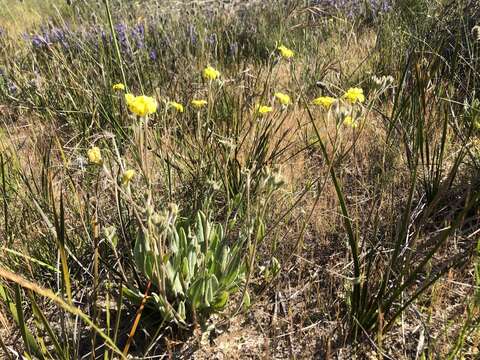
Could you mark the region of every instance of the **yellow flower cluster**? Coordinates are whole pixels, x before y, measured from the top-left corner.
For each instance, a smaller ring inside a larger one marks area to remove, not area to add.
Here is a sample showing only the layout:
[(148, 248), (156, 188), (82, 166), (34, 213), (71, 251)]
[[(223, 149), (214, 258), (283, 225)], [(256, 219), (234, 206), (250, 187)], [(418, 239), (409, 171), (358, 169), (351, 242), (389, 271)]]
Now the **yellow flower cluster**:
[(356, 104), (354, 103), (359, 102), (361, 103), (365, 101), (365, 97), (363, 93), (363, 89), (355, 87), (347, 90), (347, 91), (343, 96), (343, 98), (352, 104)]
[(181, 113), (185, 112), (184, 111), (184, 109), (183, 105), (177, 102), (173, 101), (170, 101), (166, 104), (170, 107), (173, 108), (177, 111)]
[[(190, 101), (190, 104), (195, 108), (200, 109), (204, 107), (208, 104), (207, 100), (201, 99), (194, 99)], [(174, 101), (171, 101), (167, 103), (167, 105), (179, 112), (182, 113), (184, 112), (184, 107), (183, 105), (179, 103)]]
[(122, 83), (116, 83), (118, 84), (114, 84), (112, 88), (114, 89), (112, 90), (125, 90), (125, 85)]
[(273, 111), (273, 107), (264, 105), (257, 105), (256, 109), (257, 113), (261, 115), (265, 115)]
[(196, 108), (201, 108), (207, 105), (209, 103), (205, 100), (201, 99), (195, 99), (191, 101), (191, 104)]
[[(92, 146), (87, 152), (88, 159), (90, 164), (99, 165), (101, 165), (103, 160), (100, 148), (96, 146)], [(133, 169), (129, 169), (125, 171), (124, 171), (121, 177), (121, 184), (124, 185), (128, 185), (134, 177), (136, 175), (136, 171)]]
[(143, 95), (139, 96), (135, 96), (132, 94), (128, 93), (124, 95), (128, 107), (130, 111), (138, 116), (143, 117), (156, 112), (158, 104), (155, 98)]
[(133, 178), (136, 174), (136, 172), (134, 169), (131, 169), (127, 170), (122, 174), (121, 183), (124, 185), (128, 185)]
[(334, 104), (336, 100), (335, 98), (327, 96), (323, 96), (317, 98), (312, 101), (312, 104), (319, 106), (321, 106), (328, 110)]
[[(350, 104), (361, 103), (365, 101), (365, 97), (363, 93), (363, 89), (354, 87), (356, 88), (349, 88), (342, 97), (344, 99)], [(323, 107), (328, 110), (338, 99), (328, 96), (322, 96), (312, 100), (312, 104)]]
[(343, 121), (343, 124), (349, 127), (353, 128), (357, 128), (358, 126), (358, 122), (354, 120), (351, 116), (346, 116)]
[(289, 105), (291, 101), (290, 96), (286, 94), (280, 92), (276, 92), (274, 95), (274, 97), (278, 99), (279, 102), (283, 105)]
[[(346, 102), (352, 105), (357, 103), (361, 103), (365, 101), (365, 97), (363, 93), (363, 89), (355, 87), (347, 90), (342, 97)], [(331, 108), (334, 103), (341, 101), (333, 97), (327, 96), (322, 96), (312, 100), (312, 104), (315, 105), (320, 106), (327, 110)], [(357, 120), (350, 115), (342, 115), (342, 119), (341, 123), (346, 126), (353, 128), (357, 128), (359, 124)]]
[(203, 71), (203, 77), (208, 80), (213, 80), (217, 79), (220, 75), (220, 72), (214, 68), (210, 66), (207, 66)]
[(91, 164), (95, 164), (98, 165), (102, 163), (102, 157), (100, 149), (98, 147), (94, 146), (95, 147), (91, 147), (87, 152), (88, 159)]
[[(279, 92), (274, 92), (274, 97), (279, 103), (285, 107), (291, 104), (291, 99), (289, 95)], [(255, 112), (259, 115), (263, 116), (273, 111), (274, 110), (273, 106), (269, 106), (260, 104), (257, 104), (255, 108)]]
[(286, 59), (290, 59), (290, 58), (294, 57), (295, 53), (290, 49), (283, 45), (281, 45), (277, 47), (278, 51), (279, 51), (281, 56)]

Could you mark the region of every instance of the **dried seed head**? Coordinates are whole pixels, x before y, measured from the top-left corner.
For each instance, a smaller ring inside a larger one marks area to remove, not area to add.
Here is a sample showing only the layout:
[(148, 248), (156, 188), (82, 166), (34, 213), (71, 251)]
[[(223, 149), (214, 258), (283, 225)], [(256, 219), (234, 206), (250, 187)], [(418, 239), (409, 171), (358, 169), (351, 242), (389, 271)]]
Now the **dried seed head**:
[(478, 25), (477, 25), (472, 28), (472, 34), (474, 38), (476, 41), (480, 41), (480, 26)]
[(175, 216), (178, 214), (179, 209), (177, 204), (173, 203), (169, 203), (168, 205), (168, 209), (169, 213)]

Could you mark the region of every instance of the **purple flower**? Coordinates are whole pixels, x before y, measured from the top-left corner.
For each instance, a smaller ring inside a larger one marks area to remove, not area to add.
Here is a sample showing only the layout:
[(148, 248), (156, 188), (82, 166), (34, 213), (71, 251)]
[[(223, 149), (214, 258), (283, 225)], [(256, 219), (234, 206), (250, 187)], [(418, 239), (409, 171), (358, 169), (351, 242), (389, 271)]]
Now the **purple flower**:
[(137, 50), (138, 49), (140, 49), (144, 47), (145, 33), (145, 29), (143, 24), (137, 24), (131, 31), (131, 35), (134, 40), (135, 40)]
[(229, 56), (234, 57), (236, 57), (238, 54), (238, 43), (236, 42), (232, 42), (234, 43), (230, 43), (228, 47), (228, 52)]
[(120, 23), (115, 26), (115, 30), (117, 37), (117, 39), (122, 49), (128, 49), (127, 30), (127, 28), (125, 24)]
[(393, 0), (312, 0), (312, 5), (314, 5), (333, 9), (344, 12), (348, 17), (353, 18), (360, 16), (364, 16), (368, 14), (375, 16), (377, 16), (380, 14), (388, 12), (392, 10)]
[(7, 81), (7, 89), (9, 93), (9, 94), (14, 95), (16, 94), (18, 89), (16, 85), (14, 85), (16, 84), (10, 81)]
[(155, 61), (157, 60), (158, 56), (156, 49), (152, 49), (149, 53), (149, 56), (150, 60)]
[(42, 36), (37, 34), (34, 34), (31, 38), (31, 44), (32, 44), (34, 48), (42, 48), (47, 46), (48, 44), (47, 40)]
[(213, 33), (209, 36), (207, 36), (206, 41), (208, 43), (212, 46), (215, 46), (217, 43), (217, 35), (214, 33)]
[(198, 42), (197, 41), (198, 36), (196, 31), (195, 26), (190, 24), (187, 31), (188, 33), (188, 38), (189, 38), (192, 45), (194, 45)]

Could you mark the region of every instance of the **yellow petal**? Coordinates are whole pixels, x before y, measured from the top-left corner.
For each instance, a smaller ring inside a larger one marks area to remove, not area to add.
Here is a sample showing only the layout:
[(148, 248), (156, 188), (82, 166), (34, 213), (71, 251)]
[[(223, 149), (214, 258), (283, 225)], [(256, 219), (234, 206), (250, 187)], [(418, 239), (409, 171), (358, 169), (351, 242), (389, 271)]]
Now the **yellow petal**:
[(220, 76), (220, 72), (218, 71), (214, 68), (210, 66), (207, 66), (203, 71), (203, 77), (206, 79), (210, 80), (214, 80)]
[(102, 158), (100, 149), (96, 146), (91, 148), (87, 151), (87, 155), (90, 163), (95, 164), (99, 164), (102, 162)]
[(327, 96), (323, 96), (317, 98), (312, 101), (312, 104), (319, 106), (323, 106), (325, 109), (329, 109), (333, 104), (336, 100), (335, 98)]
[(292, 50), (288, 48), (283, 45), (279, 45), (277, 49), (278, 49), (282, 57), (287, 58), (285, 59), (289, 59), (291, 58), (295, 55), (293, 51)]
[(273, 107), (262, 105), (258, 105), (257, 107), (257, 111), (260, 115), (264, 115), (269, 113), (273, 111)]
[(289, 95), (281, 93), (282, 92), (278, 92), (274, 94), (275, 98), (277, 98), (282, 105), (286, 105), (290, 104), (291, 100), (289, 96)]
[(114, 84), (112, 88), (114, 89), (112, 90), (123, 90), (125, 89), (125, 85), (122, 83), (116, 83), (118, 84)]
[(122, 184), (126, 185), (127, 184), (131, 181), (136, 174), (136, 171), (133, 169), (128, 169), (130, 170), (126, 170), (122, 175), (122, 181), (121, 179)]
[(200, 99), (195, 99), (191, 101), (191, 103), (192, 105), (197, 108), (201, 108), (207, 105), (208, 102), (206, 100)]

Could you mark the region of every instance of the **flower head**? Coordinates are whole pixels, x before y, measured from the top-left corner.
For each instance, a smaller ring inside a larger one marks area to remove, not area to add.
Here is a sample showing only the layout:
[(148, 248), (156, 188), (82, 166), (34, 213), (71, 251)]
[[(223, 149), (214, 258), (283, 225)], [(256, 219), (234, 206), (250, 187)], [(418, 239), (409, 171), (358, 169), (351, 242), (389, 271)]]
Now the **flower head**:
[(474, 38), (476, 41), (480, 41), (480, 27), (479, 25), (475, 25), (472, 29), (472, 33)]
[(384, 75), (380, 77), (373, 75), (372, 78), (373, 82), (379, 87), (381, 87), (389, 85), (393, 83), (394, 82), (394, 78), (391, 75), (387, 76)]
[(184, 111), (184, 109), (183, 105), (177, 102), (173, 101), (170, 101), (166, 104), (170, 107), (173, 108), (177, 111), (181, 113), (185, 112)]
[(344, 100), (345, 99), (352, 104), (353, 104), (357, 102), (363, 102), (365, 101), (365, 97), (363, 93), (363, 89), (359, 88), (351, 88), (347, 90), (347, 91), (343, 96)]
[(356, 121), (355, 122), (351, 116), (346, 116), (344, 119), (343, 124), (352, 128), (354, 128), (358, 127), (358, 123)]
[(101, 152), (99, 148), (95, 146), (93, 147), (92, 147), (87, 151), (87, 155), (90, 163), (93, 164), (101, 164), (102, 160)]
[(123, 185), (126, 185), (130, 183), (130, 182), (136, 174), (136, 171), (133, 169), (128, 169), (130, 170), (126, 170), (122, 175), (121, 182)]
[(204, 78), (208, 80), (213, 80), (217, 79), (220, 75), (220, 72), (214, 68), (210, 66), (207, 66), (203, 71), (202, 73)]
[(157, 108), (157, 102), (155, 98), (143, 95), (139, 96), (134, 96), (133, 94), (125, 93), (125, 99), (128, 107), (131, 112), (139, 116), (143, 117), (150, 114), (156, 112)]
[(282, 92), (278, 92), (274, 94), (275, 98), (277, 98), (282, 105), (286, 105), (290, 104), (291, 100), (289, 95), (281, 93)]
[(293, 57), (294, 57), (295, 53), (290, 49), (284, 46), (285, 45), (281, 45), (276, 49), (278, 49), (280, 53), (283, 58), (289, 59)]
[(209, 103), (205, 100), (201, 99), (195, 99), (191, 101), (191, 104), (196, 108), (201, 108), (207, 105)]
[(124, 96), (125, 100), (128, 106), (129, 105), (134, 101), (135, 97), (134, 95), (130, 93), (126, 93)]
[(273, 111), (273, 108), (269, 106), (261, 105), (257, 105), (256, 110), (257, 113), (261, 115), (265, 115)]
[(112, 88), (114, 90), (125, 90), (125, 85), (122, 83), (117, 83), (113, 85)]
[(327, 96), (320, 96), (322, 97), (315, 98), (312, 102), (312, 104), (319, 106), (321, 106), (328, 110), (333, 104), (336, 100), (335, 98)]

